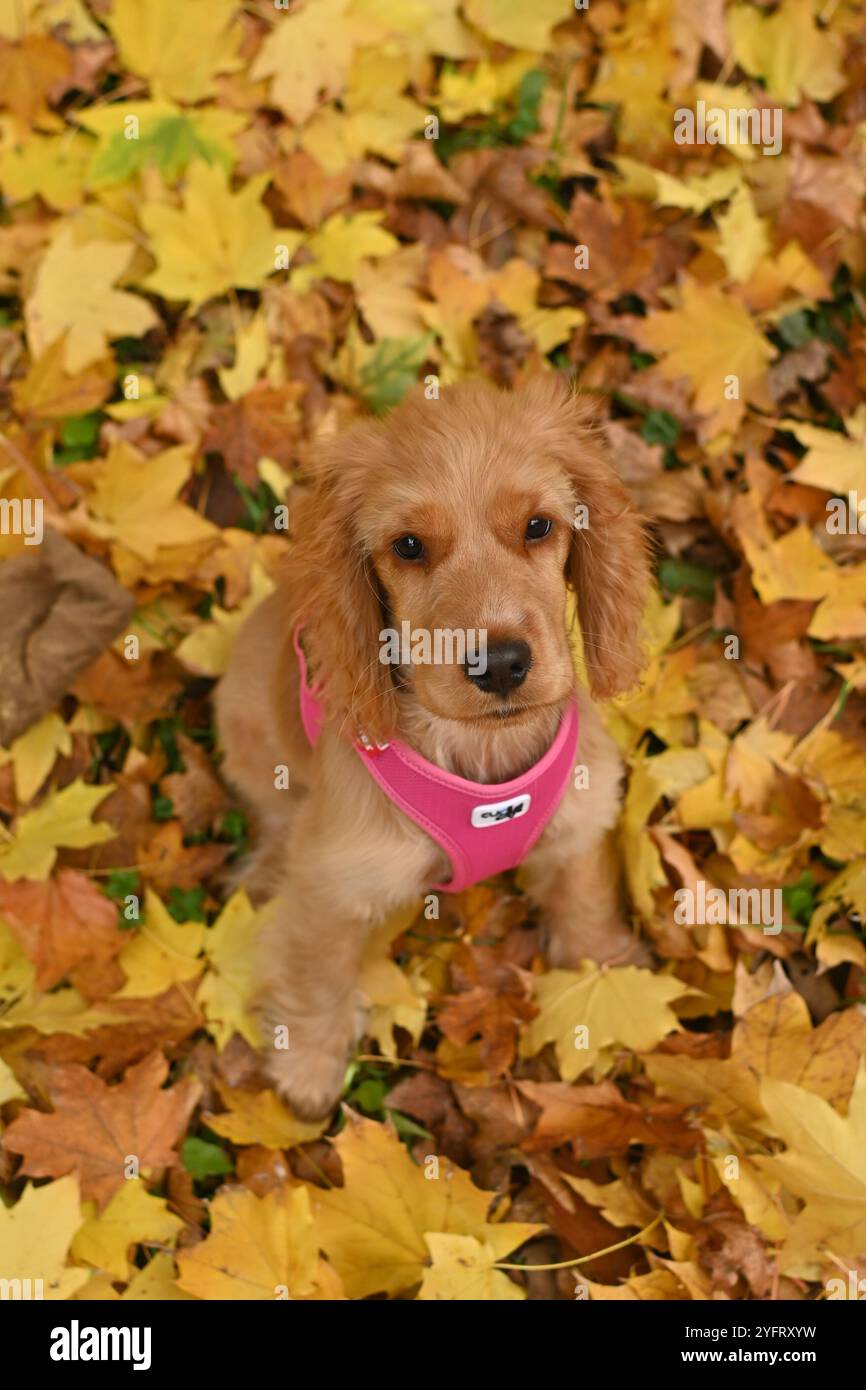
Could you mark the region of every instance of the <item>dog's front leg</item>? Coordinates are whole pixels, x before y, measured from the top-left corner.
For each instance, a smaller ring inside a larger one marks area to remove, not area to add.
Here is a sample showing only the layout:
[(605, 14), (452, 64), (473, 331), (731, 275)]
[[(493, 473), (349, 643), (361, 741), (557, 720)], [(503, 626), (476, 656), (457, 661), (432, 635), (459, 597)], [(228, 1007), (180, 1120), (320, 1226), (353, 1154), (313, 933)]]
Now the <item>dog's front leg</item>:
[(297, 1115), (305, 1119), (318, 1119), (333, 1109), (341, 1093), (350, 1052), (356, 1036), (361, 1011), (357, 987), (360, 958), (369, 921), (336, 908), (321, 884), (311, 883), (306, 873), (289, 874), (283, 890), (270, 909), (258, 945), (259, 982), (257, 1009), (262, 1029), (265, 1069), (273, 1085)]
[(606, 834), (590, 849), (564, 857), (541, 852), (527, 863), (526, 881), (529, 893), (542, 909), (542, 922), (547, 930), (547, 957), (551, 967), (574, 969), (585, 959), (614, 964), (647, 964), (651, 958), (649, 952), (630, 930), (624, 916), (619, 867), (610, 837)]

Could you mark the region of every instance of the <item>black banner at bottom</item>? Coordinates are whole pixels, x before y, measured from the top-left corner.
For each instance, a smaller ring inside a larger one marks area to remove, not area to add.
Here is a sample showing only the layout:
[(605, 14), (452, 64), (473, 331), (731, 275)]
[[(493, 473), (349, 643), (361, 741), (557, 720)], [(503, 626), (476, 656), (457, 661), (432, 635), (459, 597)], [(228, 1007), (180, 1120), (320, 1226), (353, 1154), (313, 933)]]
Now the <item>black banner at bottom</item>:
[[(0, 1333), (6, 1365), (14, 1347), (26, 1348), (29, 1369), (61, 1384), (80, 1376), (99, 1380), (102, 1370), (145, 1378), (168, 1373), (220, 1378), (258, 1374), (289, 1363), (304, 1350), (297, 1338), (320, 1333), (326, 1318), (329, 1336), (308, 1344), (314, 1361), (327, 1365), (345, 1341), (334, 1339), (334, 1317), (359, 1337), (351, 1354), (355, 1361), (370, 1347), (371, 1367), (380, 1359), (375, 1350), (384, 1327), (390, 1340), (397, 1329), (412, 1333), (417, 1353), (436, 1345), (447, 1362), (449, 1329), (461, 1337), (452, 1354), (458, 1364), (472, 1364), (471, 1347), (494, 1375), (498, 1352), (513, 1373), (516, 1345), (531, 1357), (533, 1344), (543, 1364), (549, 1352), (562, 1353), (561, 1337), (567, 1337), (577, 1362), (617, 1374), (666, 1375), (680, 1367), (700, 1375), (706, 1367), (760, 1367), (772, 1371), (804, 1367), (823, 1376), (858, 1362), (866, 1329), (860, 1309), (846, 1300), (811, 1302), (592, 1302), (577, 1299), (574, 1306), (526, 1302), (519, 1312), (511, 1302), (507, 1324), (500, 1324), (491, 1304), (409, 1314), (407, 1310), (382, 1324), (377, 1320), (388, 1300), (368, 1300), (350, 1312), (350, 1306), (294, 1301), (269, 1303), (165, 1302), (0, 1302)], [(522, 1326), (524, 1333), (556, 1340), (527, 1342), (512, 1335)]]

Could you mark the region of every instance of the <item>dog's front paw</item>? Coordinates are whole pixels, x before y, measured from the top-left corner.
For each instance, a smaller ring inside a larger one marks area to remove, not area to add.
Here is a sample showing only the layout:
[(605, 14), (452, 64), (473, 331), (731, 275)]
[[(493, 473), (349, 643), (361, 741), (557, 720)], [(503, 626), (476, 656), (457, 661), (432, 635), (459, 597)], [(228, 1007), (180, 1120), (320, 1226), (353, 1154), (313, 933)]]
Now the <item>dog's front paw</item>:
[(275, 1051), (266, 1059), (265, 1071), (274, 1088), (296, 1116), (304, 1121), (315, 1121), (325, 1118), (334, 1110), (342, 1094), (348, 1062), (348, 1052), (335, 1053), (327, 1050), (298, 1045), (283, 1051)]
[(652, 968), (655, 962), (651, 949), (632, 932), (621, 919), (601, 926), (595, 925), (591, 933), (572, 930), (551, 931), (548, 937), (546, 955), (550, 968), (579, 970), (582, 960), (590, 959), (600, 964), (616, 966), (630, 965), (645, 968)]

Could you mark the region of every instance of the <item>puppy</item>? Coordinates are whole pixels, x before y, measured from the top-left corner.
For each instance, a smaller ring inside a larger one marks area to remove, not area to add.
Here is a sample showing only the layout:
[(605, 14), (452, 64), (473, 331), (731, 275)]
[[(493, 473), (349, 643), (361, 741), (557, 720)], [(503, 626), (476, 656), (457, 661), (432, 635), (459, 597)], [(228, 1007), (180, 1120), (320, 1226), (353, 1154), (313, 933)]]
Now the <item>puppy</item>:
[[(608, 846), (620, 802), (621, 762), (592, 702), (633, 686), (641, 670), (640, 621), (649, 574), (643, 525), (588, 422), (592, 412), (559, 377), (550, 373), (509, 394), (477, 381), (446, 388), (435, 401), (413, 392), (387, 419), (358, 423), (323, 448), (307, 497), (297, 507), (284, 581), (243, 626), (216, 698), (225, 774), (249, 801), (258, 821), (258, 844), (244, 880), (255, 898), (277, 897), (259, 946), (260, 1004), (270, 1078), (297, 1115), (326, 1115), (341, 1093), (349, 1053), (362, 1023), (356, 978), (366, 935), (386, 914), (438, 886), (448, 889), (496, 860), (497, 817), (516, 818), (506, 833), (517, 836), (524, 811), (534, 839), (523, 857), (527, 891), (542, 909), (551, 966), (575, 967), (582, 958), (625, 961), (640, 952), (622, 918), (617, 870)], [(375, 760), (402, 749), (403, 762), (426, 770), (431, 796), (476, 795), (479, 833), (465, 829), (483, 848), (457, 869), (462, 830), (435, 836), (423, 785), (415, 817), (379, 782)], [(385, 631), (483, 633), (487, 661), (478, 661), (381, 659)], [(533, 812), (514, 791), (555, 753), (562, 774), (563, 740), (573, 709), (580, 721), (575, 766), (565, 766), (566, 785)], [(576, 684), (566, 624), (567, 588), (575, 591), (590, 691)], [(289, 789), (279, 789), (279, 768), (288, 769)]]

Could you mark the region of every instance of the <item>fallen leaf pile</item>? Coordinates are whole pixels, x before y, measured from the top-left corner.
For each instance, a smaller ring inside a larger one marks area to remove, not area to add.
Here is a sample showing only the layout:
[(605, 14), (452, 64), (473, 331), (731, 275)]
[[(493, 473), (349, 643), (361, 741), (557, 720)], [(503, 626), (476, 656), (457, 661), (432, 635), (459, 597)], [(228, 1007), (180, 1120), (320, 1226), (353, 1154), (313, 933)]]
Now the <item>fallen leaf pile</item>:
[[(866, 24), (858, 0), (702, 1), (326, 0), (0, 0), (0, 1274), (62, 1299), (815, 1299), (866, 1276)], [(243, 619), (275, 586), (293, 500), (317, 440), (365, 412), (384, 413), (418, 380), (430, 388), (479, 375), (507, 386), (545, 370), (565, 370), (595, 399), (614, 463), (653, 528), (657, 584), (646, 613), (647, 670), (641, 687), (604, 711), (630, 771), (619, 831), (631, 916), (655, 954), (655, 966), (549, 970), (519, 874), (389, 919), (372, 936), (362, 974), (371, 1015), (338, 1112), (327, 1125), (302, 1124), (264, 1083), (249, 997), (259, 911), (227, 884), (253, 833), (220, 777), (211, 696)], [(683, 920), (682, 892), (763, 890), (777, 906), (772, 933), (740, 920)], [(706, 113), (708, 138), (679, 138), (696, 113)]]

